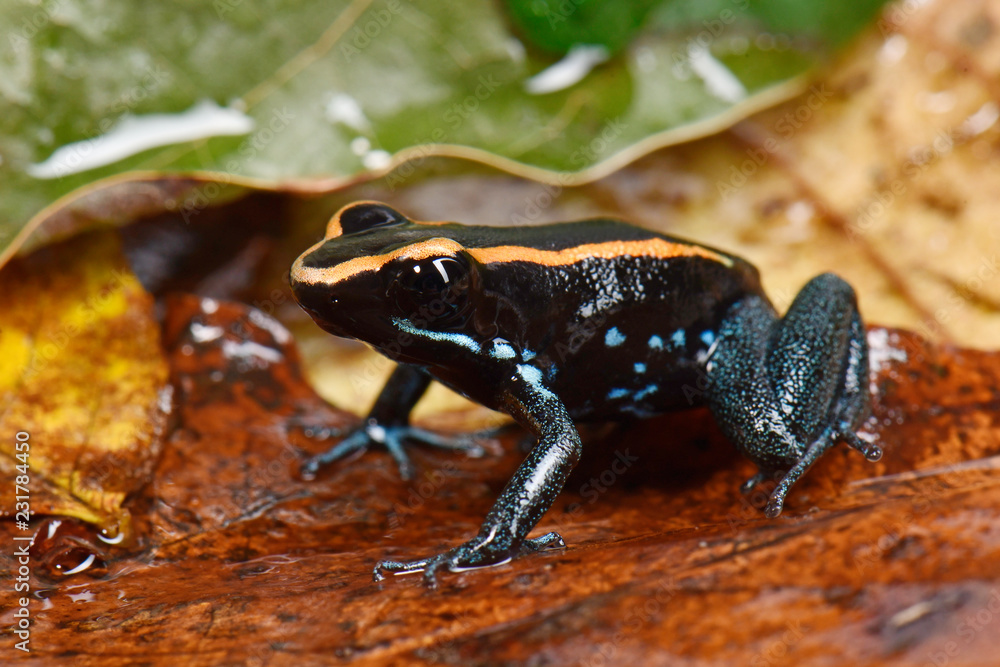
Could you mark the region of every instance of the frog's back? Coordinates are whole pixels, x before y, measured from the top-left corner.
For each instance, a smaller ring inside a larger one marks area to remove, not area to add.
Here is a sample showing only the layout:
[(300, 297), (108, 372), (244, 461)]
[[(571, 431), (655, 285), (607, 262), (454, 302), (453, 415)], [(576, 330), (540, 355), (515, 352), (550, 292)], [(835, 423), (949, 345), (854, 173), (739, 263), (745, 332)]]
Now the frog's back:
[(483, 266), (486, 287), (504, 295), (506, 304), (497, 319), (501, 336), (515, 343), (530, 362), (542, 370), (545, 383), (563, 399), (575, 419), (606, 419), (628, 415), (647, 416), (699, 404), (704, 393), (704, 366), (727, 308), (748, 294), (763, 295), (757, 270), (745, 260), (715, 249), (616, 221), (599, 219), (519, 229), (513, 244), (509, 228), (503, 236), (477, 226), (474, 238), (458, 239)]

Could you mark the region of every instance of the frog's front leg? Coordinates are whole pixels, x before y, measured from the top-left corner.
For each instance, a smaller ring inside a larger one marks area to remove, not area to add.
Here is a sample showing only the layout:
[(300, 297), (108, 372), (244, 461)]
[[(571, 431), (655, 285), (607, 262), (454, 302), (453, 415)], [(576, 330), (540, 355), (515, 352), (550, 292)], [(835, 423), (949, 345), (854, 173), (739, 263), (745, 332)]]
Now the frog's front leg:
[(374, 581), (381, 581), (387, 573), (400, 574), (423, 571), (425, 580), (434, 586), (436, 571), (442, 568), (455, 571), (500, 564), (523, 552), (565, 547), (562, 537), (553, 532), (530, 540), (527, 536), (552, 504), (579, 458), (581, 449), (579, 435), (565, 407), (559, 399), (541, 383), (541, 373), (535, 367), (520, 365), (511, 380), (511, 384), (502, 397), (502, 405), (518, 422), (537, 437), (537, 443), (518, 469), (488, 514), (476, 537), (457, 547), (433, 557), (408, 562), (382, 561), (374, 568)]
[(760, 296), (750, 296), (733, 305), (721, 325), (717, 344), (708, 361), (709, 405), (722, 430), (761, 470), (742, 487), (747, 492), (758, 483), (773, 477), (778, 482), (764, 511), (768, 517), (777, 517), (790, 488), (825, 451), (841, 440), (874, 461), (881, 457), (881, 449), (860, 439), (855, 432), (869, 411), (868, 366), (865, 333), (851, 286), (833, 274), (824, 274), (811, 280), (797, 296), (785, 317), (779, 320), (770, 304)]
[(475, 455), (482, 455), (482, 448), (469, 436), (445, 436), (409, 425), (410, 412), (428, 388), (431, 378), (421, 368), (400, 363), (393, 372), (380, 394), (362, 426), (350, 432), (336, 445), (327, 451), (309, 459), (302, 466), (302, 475), (310, 479), (324, 466), (373, 444), (384, 446), (396, 460), (402, 479), (411, 479), (414, 475), (414, 468), (404, 448), (404, 441), (409, 440), (441, 448), (464, 449)]

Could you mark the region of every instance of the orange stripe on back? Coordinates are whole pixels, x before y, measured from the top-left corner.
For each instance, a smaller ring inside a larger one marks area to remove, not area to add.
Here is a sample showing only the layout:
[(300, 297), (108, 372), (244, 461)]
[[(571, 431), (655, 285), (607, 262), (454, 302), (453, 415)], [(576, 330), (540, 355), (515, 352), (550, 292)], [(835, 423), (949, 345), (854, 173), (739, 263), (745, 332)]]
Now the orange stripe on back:
[(703, 257), (732, 267), (732, 259), (706, 248), (691, 244), (671, 242), (661, 238), (635, 241), (613, 241), (598, 243), (591, 243), (558, 250), (546, 250), (514, 245), (467, 249), (468, 253), (483, 264), (526, 261), (549, 266), (559, 266), (575, 263), (589, 258), (612, 259), (625, 256), (638, 257), (652, 257), (664, 259), (680, 257)]
[(292, 268), (291, 275), (294, 281), (300, 283), (333, 285), (361, 273), (377, 271), (390, 262), (399, 259), (421, 260), (430, 257), (454, 256), (463, 249), (480, 263), (487, 264), (525, 261), (547, 266), (562, 266), (593, 258), (610, 259), (621, 257), (653, 257), (663, 259), (683, 257), (702, 257), (732, 267), (732, 259), (706, 248), (685, 243), (678, 243), (659, 238), (635, 241), (614, 241), (586, 244), (558, 250), (546, 250), (514, 245), (466, 249), (454, 240), (443, 238), (435, 238), (382, 254), (355, 258), (330, 267), (305, 267), (302, 259), (325, 242), (320, 242), (297, 259)]

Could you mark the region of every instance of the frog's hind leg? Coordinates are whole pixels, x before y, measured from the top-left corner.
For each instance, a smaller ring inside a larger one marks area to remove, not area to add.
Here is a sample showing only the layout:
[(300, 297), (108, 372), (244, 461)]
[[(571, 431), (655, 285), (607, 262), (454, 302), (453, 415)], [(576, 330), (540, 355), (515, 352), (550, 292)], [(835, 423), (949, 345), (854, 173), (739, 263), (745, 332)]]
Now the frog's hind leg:
[(882, 451), (858, 438), (855, 431), (869, 410), (867, 344), (853, 289), (839, 277), (827, 273), (811, 280), (798, 295), (784, 318), (779, 320), (763, 297), (750, 296), (732, 307), (723, 322), (718, 346), (709, 361), (710, 405), (718, 423), (744, 454), (757, 463), (761, 471), (744, 485), (744, 490), (772, 477), (778, 482), (764, 511), (769, 518), (779, 515), (789, 489), (827, 449), (842, 440), (875, 461)]
[(881, 458), (881, 449), (862, 440), (854, 433), (870, 411), (868, 351), (864, 325), (858, 312), (855, 293), (847, 283), (834, 274), (823, 274), (810, 281), (798, 295), (779, 325), (768, 353), (768, 370), (777, 405), (797, 440), (808, 444), (778, 483), (764, 512), (771, 518), (780, 514), (787, 491), (822, 454), (842, 440), (872, 461)]

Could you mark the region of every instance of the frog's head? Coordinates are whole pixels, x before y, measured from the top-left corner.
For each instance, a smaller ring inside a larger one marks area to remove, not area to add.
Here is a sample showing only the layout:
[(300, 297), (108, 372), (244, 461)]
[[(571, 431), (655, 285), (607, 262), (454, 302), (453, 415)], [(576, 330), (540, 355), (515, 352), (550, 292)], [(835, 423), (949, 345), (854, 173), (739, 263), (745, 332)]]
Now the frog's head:
[(442, 340), (447, 337), (475, 335), (473, 299), (478, 278), (475, 263), (459, 243), (446, 235), (448, 226), (412, 222), (392, 208), (378, 202), (359, 202), (341, 209), (329, 222), (325, 238), (301, 255), (292, 266), (290, 280), (294, 297), (322, 328), (335, 335), (362, 340), (390, 354), (407, 356), (415, 335), (426, 340)]

